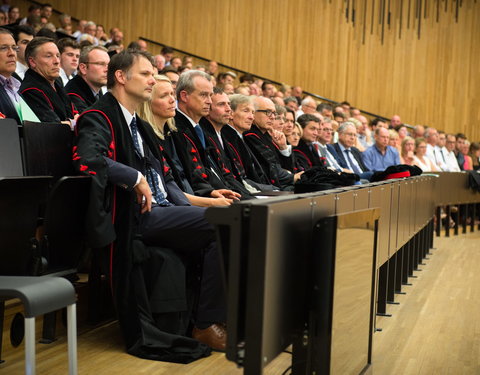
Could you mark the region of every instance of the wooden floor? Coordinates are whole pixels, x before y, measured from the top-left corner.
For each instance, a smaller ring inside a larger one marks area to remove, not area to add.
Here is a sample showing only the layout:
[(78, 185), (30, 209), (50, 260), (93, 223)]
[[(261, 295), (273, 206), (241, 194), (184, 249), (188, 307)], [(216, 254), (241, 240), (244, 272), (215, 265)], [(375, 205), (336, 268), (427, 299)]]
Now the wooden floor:
[[(480, 231), (448, 238), (435, 238), (435, 249), (421, 272), (414, 272), (419, 277), (410, 279), (412, 286), (403, 287), (406, 295), (398, 295), (399, 305), (389, 305), (388, 311), (393, 317), (377, 318), (377, 327), (383, 330), (374, 334), (373, 365), (367, 370), (367, 374), (480, 374)], [(237, 375), (243, 372), (232, 363), (227, 361), (223, 354), (216, 354), (188, 365), (179, 365), (138, 359), (124, 353), (116, 322), (109, 325), (79, 333), (78, 342), (79, 374), (189, 374)], [(67, 374), (67, 362), (65, 337), (50, 345), (37, 344), (37, 374)], [(23, 373), (23, 346), (16, 349), (7, 346), (4, 350), (5, 363), (0, 365), (0, 374), (14, 375)], [(267, 367), (265, 374), (281, 375), (290, 363), (290, 354), (283, 354)]]

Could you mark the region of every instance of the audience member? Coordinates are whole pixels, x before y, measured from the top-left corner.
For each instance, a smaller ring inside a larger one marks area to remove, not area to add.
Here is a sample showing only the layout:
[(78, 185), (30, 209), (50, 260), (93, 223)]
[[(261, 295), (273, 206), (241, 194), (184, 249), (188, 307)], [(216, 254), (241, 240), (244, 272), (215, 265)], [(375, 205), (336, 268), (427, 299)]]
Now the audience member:
[(386, 128), (377, 128), (374, 133), (375, 144), (366, 150), (363, 154), (363, 162), (368, 169), (372, 171), (383, 171), (391, 166), (400, 164), (399, 154), (396, 148), (389, 146), (389, 132)]
[(290, 134), (288, 135), (287, 136), (287, 140), (290, 145), (295, 148), (299, 143), (300, 139), (302, 136), (302, 128), (299, 123), (295, 123)]
[(331, 105), (327, 103), (321, 103), (317, 106), (316, 111), (319, 112), (324, 118), (328, 118), (333, 119), (333, 109)]
[[(128, 306), (128, 290), (121, 289), (125, 278), (130, 279), (130, 270), (132, 266), (133, 240), (136, 234), (140, 234), (145, 245), (168, 247), (186, 256), (203, 253), (203, 264), (200, 285), (200, 300), (197, 307), (193, 337), (218, 350), (225, 350), (226, 336), (224, 325), (226, 317), (224, 294), (218, 253), (213, 228), (204, 218), (204, 208), (190, 206), (184, 194), (178, 187), (163, 163), (163, 157), (155, 139), (154, 133), (150, 126), (136, 116), (136, 109), (151, 96), (152, 88), (155, 83), (153, 64), (149, 56), (140, 51), (128, 51), (113, 56), (108, 73), (108, 85), (110, 92), (103, 96), (93, 107), (93, 111), (85, 112), (79, 122), (76, 152), (76, 168), (84, 174), (89, 175), (95, 180), (89, 214), (90, 223), (96, 223), (90, 232), (90, 242), (98, 247), (113, 243), (115, 252), (112, 247), (113, 266), (111, 278), (120, 318), (120, 324), (129, 339), (129, 312), (137, 310), (137, 306)], [(123, 190), (121, 194), (106, 194), (106, 189), (113, 185)], [(145, 326), (141, 332), (152, 332), (152, 327)], [(112, 160), (112, 145), (115, 141), (116, 145)], [(134, 221), (138, 222), (138, 226), (130, 225)], [(149, 293), (156, 293), (153, 286)], [(144, 162), (147, 156), (149, 163)]]
[(360, 179), (369, 180), (373, 174), (363, 162), (362, 154), (354, 146), (356, 139), (356, 128), (354, 124), (350, 122), (343, 122), (338, 129), (339, 138), (337, 143), (327, 146), (330, 152), (342, 168), (347, 169), (360, 176)]
[(154, 65), (159, 73), (160, 72), (165, 68), (165, 58), (163, 55), (159, 54), (154, 56)]
[(468, 154), (472, 160), (472, 169), (477, 171), (480, 167), (480, 159), (479, 161), (480, 155), (480, 143), (474, 142), (473, 141), (470, 145)]
[(83, 49), (80, 55), (78, 73), (74, 78), (69, 81), (65, 88), (66, 91), (79, 113), (81, 113), (88, 107), (92, 106), (102, 95), (102, 87), (106, 86), (107, 82), (107, 74), (110, 58), (105, 48), (101, 46), (91, 46)]
[(445, 156), (445, 162), (447, 166), (449, 172), (460, 172), (461, 170), (457, 160), (457, 158), (454, 151), (455, 151), (456, 145), (456, 136), (452, 134), (447, 134), (446, 137), (446, 142), (445, 146), (442, 151), (443, 151), (443, 155)]
[(399, 115), (393, 115), (390, 121), (390, 128), (392, 128), (394, 129), (400, 126), (402, 123), (401, 119)]
[(284, 98), (284, 102), (285, 106), (295, 112), (294, 113), (294, 114), (298, 111), (299, 107), (298, 102), (296, 98), (292, 96)]
[(179, 73), (173, 68), (169, 66), (166, 66), (162, 71), (161, 73), (168, 77), (175, 91), (179, 78)]
[(293, 184), (300, 178), (301, 173), (293, 174), (290, 172), (294, 168), (291, 150), (291, 146), (287, 145), (286, 139), (284, 133), (272, 130), (273, 122), (276, 115), (274, 103), (270, 99), (262, 97), (255, 97), (254, 102), (255, 112), (254, 123), (249, 131), (244, 132), (243, 136), (245, 141), (264, 170), (267, 174), (272, 185), (278, 186), (283, 190), (293, 190)]
[(399, 135), (397, 131), (393, 129), (389, 129), (389, 141), (388, 145), (396, 149), (400, 154), (401, 150), (401, 141)]
[(455, 152), (457, 159), (458, 164), (461, 170), (464, 170), (464, 166), (465, 162), (463, 151), (464, 146), (467, 140), (467, 137), (462, 133), (457, 133), (456, 136)]
[(34, 30), (30, 26), (24, 25), (19, 25), (14, 28), (14, 36), (15, 42), (19, 48), (17, 52), (17, 57), (16, 70), (15, 72), (18, 76), (20, 80), (23, 80), (25, 73), (28, 68), (27, 62), (25, 60), (25, 50), (29, 42), (33, 39), (35, 34)]
[(409, 136), (407, 136), (402, 140), (401, 147), (401, 151), (400, 158), (401, 164), (412, 165), (414, 165), (414, 159), (415, 153), (414, 155), (415, 147), (415, 140)]
[(295, 159), (296, 171), (305, 171), (315, 166), (325, 166), (325, 159), (319, 155), (318, 149), (318, 145), (315, 144), (319, 135), (321, 123), (319, 118), (310, 114), (303, 114), (297, 120), (302, 128), (302, 135), (298, 145), (293, 148)]
[(414, 128), (413, 134), (413, 138), (420, 138), (424, 137), (425, 129), (425, 127), (421, 125), (416, 125)]
[(426, 140), (420, 137), (415, 139), (415, 148), (414, 165), (418, 166), (424, 172), (440, 171), (439, 167), (435, 165), (433, 161), (426, 156), (427, 144)]
[(27, 12), (27, 16), (21, 19), (19, 23), (19, 25), (27, 25), (28, 17), (40, 17), (41, 11), (41, 6), (36, 4), (31, 4), (33, 5), (30, 5)]
[(15, 25), (19, 24), (20, 20), (20, 10), (18, 6), (11, 6), (8, 11), (8, 20), (10, 25)]
[(317, 105), (315, 101), (312, 97), (307, 96), (306, 98), (302, 100), (300, 109), (297, 111), (296, 116), (297, 118), (303, 114), (312, 114), (316, 111)]
[(218, 70), (218, 64), (217, 62), (212, 60), (213, 61), (209, 61), (208, 67), (208, 71), (207, 72), (211, 75), (216, 75)]
[(295, 124), (295, 118), (294, 111), (288, 108), (286, 108), (285, 116), (285, 120), (283, 128), (283, 130), (288, 142), (288, 137), (291, 133)]
[(228, 185), (231, 181), (229, 173), (218, 169), (217, 165), (210, 159), (206, 149), (210, 145), (199, 123), (202, 117), (208, 116), (212, 102), (213, 87), (210, 81), (210, 75), (204, 72), (191, 70), (181, 75), (176, 87), (178, 107), (175, 117), (175, 123), (178, 131), (172, 134), (175, 144), (176, 150), (188, 180), (197, 195), (204, 196), (218, 197), (223, 196), (228, 199), (241, 199), (241, 194), (232, 190)]
[(261, 87), (262, 91), (262, 96), (267, 97), (265, 98), (273, 99), (273, 98), (275, 95), (276, 90), (274, 84), (268, 81), (264, 81)]
[(80, 54), (80, 46), (75, 41), (70, 38), (64, 38), (57, 41), (57, 46), (60, 53), (60, 76), (63, 86), (66, 86), (69, 81), (75, 76), (78, 67)]
[(462, 153), (464, 158), (463, 169), (464, 170), (466, 171), (473, 170), (473, 161), (470, 155), (469, 154), (470, 146), (470, 142), (467, 140), (466, 139), (462, 147), (461, 152)]
[(73, 128), (78, 114), (73, 104), (65, 92), (61, 84), (57, 80), (60, 74), (60, 54), (58, 48), (52, 40), (44, 37), (36, 37), (27, 46), (25, 53), (25, 58), (29, 67), (25, 74), (25, 77), (20, 87), (19, 92), (38, 118), (43, 122), (60, 122), (68, 124)]

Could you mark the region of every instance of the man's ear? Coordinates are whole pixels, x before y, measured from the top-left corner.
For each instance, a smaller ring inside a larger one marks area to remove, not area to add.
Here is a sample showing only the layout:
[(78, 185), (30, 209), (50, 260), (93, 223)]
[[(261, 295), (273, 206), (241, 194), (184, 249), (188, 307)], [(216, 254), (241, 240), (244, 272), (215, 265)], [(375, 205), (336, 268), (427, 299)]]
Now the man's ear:
[(179, 95), (179, 99), (181, 102), (185, 102), (187, 101), (187, 97), (188, 93), (184, 90), (180, 91)]
[(116, 70), (114, 74), (117, 82), (121, 84), (125, 84), (127, 80), (125, 71), (120, 70)]
[(80, 63), (78, 67), (78, 69), (82, 75), (86, 75), (87, 66), (88, 65), (84, 63)]
[(36, 64), (33, 57), (31, 55), (28, 59), (27, 64), (28, 67), (34, 69), (36, 66)]

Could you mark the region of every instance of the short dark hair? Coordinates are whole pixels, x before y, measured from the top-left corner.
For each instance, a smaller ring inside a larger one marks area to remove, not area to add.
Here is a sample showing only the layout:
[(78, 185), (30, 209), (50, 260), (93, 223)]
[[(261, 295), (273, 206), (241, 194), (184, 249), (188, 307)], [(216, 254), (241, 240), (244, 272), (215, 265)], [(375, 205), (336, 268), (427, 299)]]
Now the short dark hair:
[(247, 82), (251, 83), (255, 82), (255, 77), (252, 75), (247, 73), (239, 77), (240, 84), (241, 83)]
[(334, 112), (333, 115), (334, 119), (336, 117), (342, 117), (344, 119), (346, 118), (345, 114), (341, 112)]
[(297, 121), (303, 129), (308, 125), (308, 123), (312, 122), (320, 123), (320, 119), (314, 115), (310, 114), (302, 114), (302, 115), (298, 117)]
[(333, 109), (331, 105), (327, 103), (321, 103), (317, 106), (316, 111), (320, 113), (325, 109), (329, 111), (333, 111)]
[(36, 36), (41, 37), (46, 37), (54, 40), (55, 44), (57, 42), (58, 38), (55, 32), (51, 30), (48, 28), (44, 27), (37, 32)]
[(261, 86), (262, 91), (265, 90), (267, 85), (275, 85), (272, 82), (268, 81), (264, 81)]
[(124, 72), (128, 72), (133, 65), (138, 59), (142, 57), (146, 59), (154, 66), (153, 57), (147, 52), (136, 50), (125, 50), (121, 52), (116, 54), (112, 57), (108, 66), (107, 79), (107, 88), (110, 89), (116, 85), (115, 72), (119, 70)]
[(375, 118), (371, 121), (372, 128), (373, 126), (377, 126), (378, 122), (387, 122), (384, 119), (377, 117)]
[(80, 45), (74, 40), (70, 38), (62, 38), (56, 43), (60, 53), (61, 54), (63, 53), (66, 47), (69, 47), (75, 49), (80, 49)]
[(31, 26), (25, 25), (18, 25), (13, 28), (13, 34), (15, 42), (17, 43), (19, 39), (19, 34), (22, 33), (26, 34), (27, 35), (35, 36), (35, 32), (33, 28)]
[(163, 55), (169, 53), (174, 53), (174, 49), (170, 47), (166, 46), (164, 46), (161, 50), (161, 54)]
[(31, 40), (28, 44), (25, 51), (25, 60), (28, 66), (30, 67), (29, 60), (30, 57), (35, 57), (38, 48), (43, 45), (47, 43), (52, 43), (56, 44), (54, 40), (50, 38), (39, 36), (41, 37), (36, 37)]
[(129, 49), (140, 50), (141, 48), (138, 42), (136, 41), (132, 41), (132, 43), (131, 41), (127, 47), (127, 49)]
[(33, 4), (29, 6), (28, 9), (28, 13), (29, 13), (35, 10), (41, 9), (41, 6), (37, 4)]
[(216, 86), (214, 87), (213, 88), (213, 94), (216, 95), (216, 94), (219, 95), (224, 94), (224, 89), (220, 87)]
[(457, 133), (456, 135), (456, 139), (460, 139), (458, 138), (465, 140), (467, 139), (466, 135), (462, 133)]
[(169, 65), (170, 66), (167, 66), (158, 73), (163, 74), (170, 72), (174, 72), (173, 73), (179, 74), (177, 69)]

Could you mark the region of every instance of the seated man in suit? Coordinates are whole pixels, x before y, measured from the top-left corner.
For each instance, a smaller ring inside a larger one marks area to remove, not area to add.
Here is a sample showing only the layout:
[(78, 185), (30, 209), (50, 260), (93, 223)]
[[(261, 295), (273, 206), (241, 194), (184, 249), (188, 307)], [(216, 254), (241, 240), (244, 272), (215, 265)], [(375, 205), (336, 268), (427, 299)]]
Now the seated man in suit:
[(178, 130), (172, 134), (176, 150), (186, 176), (190, 183), (196, 195), (218, 197), (219, 193), (228, 199), (238, 200), (244, 192), (228, 180), (233, 179), (230, 171), (218, 166), (209, 154), (210, 142), (199, 123), (202, 118), (209, 115), (212, 102), (213, 86), (210, 80), (210, 76), (204, 72), (196, 70), (191, 70), (181, 74), (176, 88), (178, 107), (175, 117), (175, 124)]
[[(153, 62), (149, 54), (139, 51), (124, 51), (112, 57), (108, 71), (108, 92), (79, 117), (77, 129), (78, 135), (73, 157), (77, 170), (92, 177), (92, 190), (87, 221), (90, 244), (94, 247), (102, 247), (111, 244), (111, 278), (121, 325), (127, 340), (127, 345), (134, 345), (140, 334), (147, 341), (157, 343), (151, 321), (147, 321), (139, 327), (144, 333), (135, 331), (136, 323), (128, 319), (140, 308), (128, 304), (133, 288), (130, 284), (130, 271), (140, 255), (134, 249), (133, 238), (139, 236), (146, 245), (165, 246), (187, 257), (197, 258), (200, 252), (204, 251), (198, 306), (196, 312), (193, 337), (215, 349), (225, 350), (226, 336), (224, 325), (226, 318), (224, 289), (221, 275), (220, 260), (215, 241), (214, 228), (204, 219), (205, 209), (189, 205), (187, 198), (174, 181), (157, 143), (151, 126), (136, 116), (136, 110), (144, 102), (150, 99), (155, 82)], [(155, 288), (160, 286), (154, 275), (150, 275), (152, 281), (144, 292), (152, 294), (149, 300), (155, 299)], [(163, 347), (150, 346), (149, 352)]]
[(11, 118), (15, 120), (20, 124), (23, 120), (38, 121), (38, 119), (23, 100), (18, 92), (21, 82), (15, 77), (16, 57), (16, 53), (20, 48), (15, 44), (13, 36), (10, 32), (0, 27), (0, 118)]
[(57, 47), (52, 39), (44, 37), (36, 37), (28, 45), (25, 52), (26, 61), (29, 67), (19, 90), (23, 98), (37, 116), (43, 122), (60, 122), (68, 124), (73, 128), (75, 125), (75, 121), (78, 116), (77, 110), (65, 92), (63, 87), (56, 81), (60, 73), (60, 55)]
[(383, 171), (390, 166), (401, 164), (399, 154), (396, 148), (388, 145), (389, 139), (389, 131), (386, 129), (381, 127), (377, 127), (374, 133), (375, 143), (363, 152), (363, 161), (369, 170), (376, 171)]
[(356, 127), (354, 123), (346, 121), (341, 124), (338, 129), (339, 141), (333, 145), (327, 145), (328, 149), (335, 158), (341, 167), (353, 171), (355, 174), (359, 175), (362, 180), (369, 180), (373, 174), (373, 172), (368, 170), (363, 161), (362, 156), (359, 150), (353, 146), (355, 143), (357, 134), (356, 131)]
[(110, 58), (105, 47), (100, 46), (88, 46), (83, 49), (80, 55), (78, 71), (77, 75), (69, 81), (65, 88), (65, 90), (77, 109), (79, 113), (81, 113), (103, 95), (101, 88), (107, 84), (107, 77), (108, 65)]
[(225, 140), (224, 147), (233, 167), (232, 173), (260, 191), (268, 191), (279, 190), (279, 187), (271, 184), (267, 175), (254, 155), (243, 139), (243, 133), (250, 130), (254, 119), (255, 110), (252, 97), (239, 94), (229, 96), (232, 113), (232, 118), (230, 123), (222, 128), (221, 133), (224, 140)]
[(314, 143), (318, 138), (321, 125), (321, 122), (319, 118), (311, 114), (302, 114), (297, 120), (303, 130), (301, 138), (297, 146), (293, 149), (295, 157), (295, 162), (299, 171), (304, 171), (316, 166), (325, 166), (325, 158), (320, 156)]
[(11, 75), (15, 72), (16, 64), (16, 53), (18, 50), (18, 46), (16, 46), (13, 36), (10, 32), (5, 29), (0, 28), (0, 118), (13, 118), (20, 124), (20, 118), (17, 111), (20, 99), (18, 92), (21, 83)]
[[(283, 190), (293, 190), (293, 185), (300, 177), (303, 171), (294, 174), (284, 168), (280, 165), (290, 162), (293, 170), (293, 160), (291, 152), (291, 146), (287, 145), (286, 139), (284, 134), (273, 129), (273, 123), (276, 113), (274, 104), (270, 99), (262, 97), (256, 97), (254, 100), (255, 113), (254, 118), (254, 123), (249, 131), (243, 133), (245, 143), (249, 146), (256, 158), (260, 163), (263, 169), (267, 174), (272, 185), (278, 186)], [(287, 159), (283, 164), (280, 158)], [(278, 154), (277, 149), (280, 151)]]

